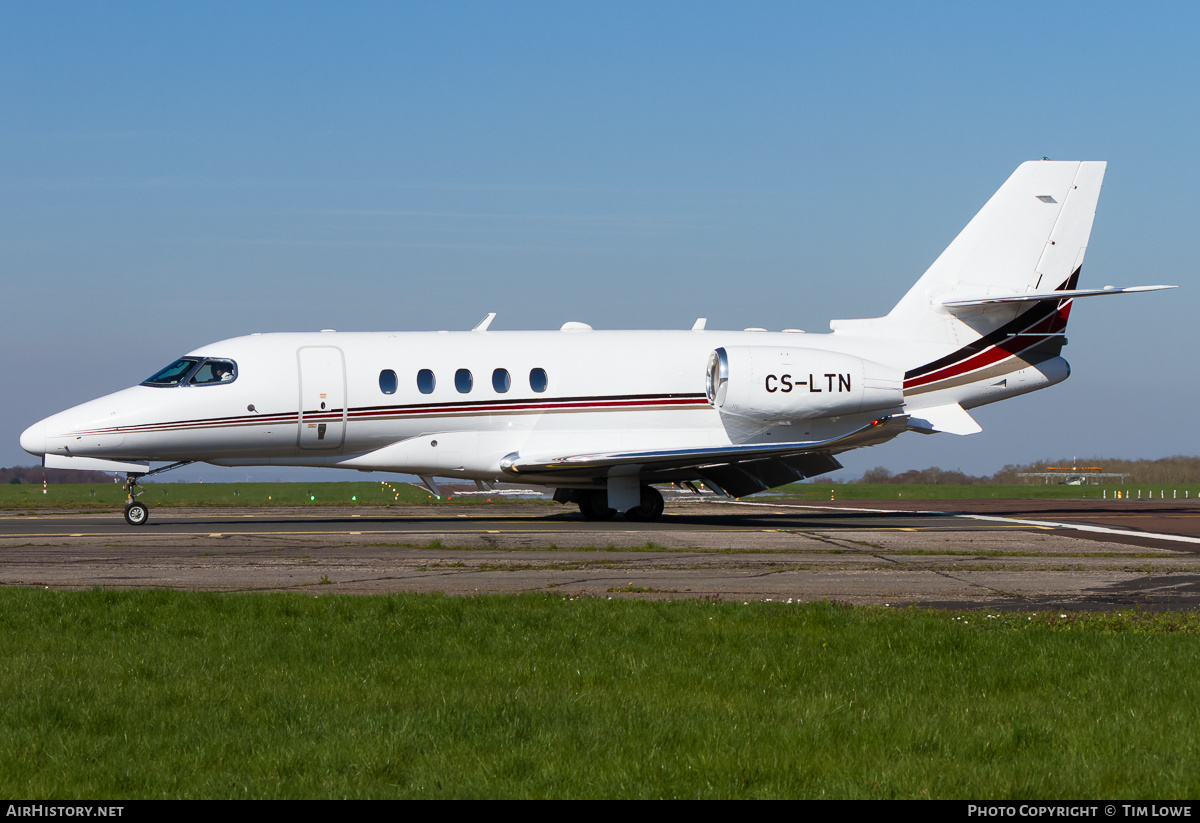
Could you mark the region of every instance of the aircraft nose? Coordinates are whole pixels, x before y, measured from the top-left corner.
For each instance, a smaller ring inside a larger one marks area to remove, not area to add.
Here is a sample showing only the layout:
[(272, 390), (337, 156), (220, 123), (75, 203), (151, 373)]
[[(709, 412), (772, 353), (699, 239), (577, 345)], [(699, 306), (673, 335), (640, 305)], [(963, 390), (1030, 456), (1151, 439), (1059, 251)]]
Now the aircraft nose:
[(26, 451), (32, 454), (40, 457), (44, 456), (46, 449), (46, 430), (45, 421), (39, 421), (25, 430), (20, 437), (20, 445)]

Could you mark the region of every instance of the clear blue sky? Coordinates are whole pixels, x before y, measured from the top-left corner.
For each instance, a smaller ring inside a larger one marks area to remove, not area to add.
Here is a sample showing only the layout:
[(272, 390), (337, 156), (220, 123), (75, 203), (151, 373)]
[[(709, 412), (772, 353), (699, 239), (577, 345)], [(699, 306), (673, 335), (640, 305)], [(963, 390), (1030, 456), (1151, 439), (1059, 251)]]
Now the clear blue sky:
[(1176, 292), (1083, 302), (1073, 312), (1066, 355), (1075, 373), (1060, 387), (979, 410), (982, 435), (913, 436), (846, 456), (846, 478), (878, 464), (896, 470), (933, 465), (987, 474), (1010, 462), (1065, 456), (1155, 457), (1200, 453), (1192, 420), (1200, 398), (1193, 375), (1197, 201), (1200, 178), (1200, 6), (1193, 3), (958, 3), (438, 2), (374, 3), (4, 3), (0, 8), (0, 260), (5, 405), (0, 411), (0, 465), (32, 463), (16, 442), (22, 428), (50, 413), (141, 380), (185, 350), (252, 331), (464, 329), (496, 310), (495, 329), (550, 328), (578, 319), (600, 328), (687, 328), (701, 315), (715, 328), (828, 329), (828, 319), (884, 314), (1020, 162), (1035, 158), (1107, 160), (1110, 164), (1081, 284), (1180, 283)]

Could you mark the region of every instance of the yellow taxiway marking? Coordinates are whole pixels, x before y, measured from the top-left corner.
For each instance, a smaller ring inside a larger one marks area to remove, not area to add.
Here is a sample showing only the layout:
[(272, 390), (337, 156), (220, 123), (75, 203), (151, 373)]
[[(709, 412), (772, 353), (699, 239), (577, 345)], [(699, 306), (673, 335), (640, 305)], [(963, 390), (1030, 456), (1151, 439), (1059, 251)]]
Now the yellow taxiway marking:
[[(476, 529), (458, 529), (448, 533), (445, 529), (428, 528), (420, 530), (384, 530), (364, 532), (322, 531), (236, 531), (221, 533), (190, 531), (155, 532), (149, 531), (74, 533), (68, 535), (49, 533), (37, 533), (0, 535), (0, 541), (16, 539), (76, 537), (95, 537), (122, 538), (142, 536), (159, 538), (166, 537), (285, 536), (333, 536), (355, 534), (364, 535), (439, 535), (500, 534), (500, 530)], [(537, 535), (549, 535), (562, 534), (567, 535), (580, 534), (581, 530), (556, 530), (538, 530)], [(646, 534), (643, 530), (627, 529), (625, 530), (605, 530), (604, 534)]]

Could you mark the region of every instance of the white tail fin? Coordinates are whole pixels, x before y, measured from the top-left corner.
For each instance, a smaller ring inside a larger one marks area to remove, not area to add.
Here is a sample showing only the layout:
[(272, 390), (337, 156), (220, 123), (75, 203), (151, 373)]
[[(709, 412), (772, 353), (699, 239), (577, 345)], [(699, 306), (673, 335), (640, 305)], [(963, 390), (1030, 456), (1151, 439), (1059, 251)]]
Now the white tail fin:
[(1102, 162), (1068, 162), (1030, 161), (1020, 166), (885, 318), (831, 321), (835, 333), (944, 344), (949, 351), (994, 333), (1029, 309), (1029, 303), (989, 303), (948, 311), (945, 302), (1074, 289), (1090, 235), (1106, 164)]

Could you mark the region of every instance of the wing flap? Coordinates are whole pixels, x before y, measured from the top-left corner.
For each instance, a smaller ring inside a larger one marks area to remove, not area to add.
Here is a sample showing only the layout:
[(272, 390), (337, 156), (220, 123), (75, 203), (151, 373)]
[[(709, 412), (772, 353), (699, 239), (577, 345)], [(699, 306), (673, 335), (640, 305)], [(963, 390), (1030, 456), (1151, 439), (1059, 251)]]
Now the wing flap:
[(814, 452), (791, 457), (745, 462), (734, 465), (712, 466), (700, 468), (697, 472), (706, 484), (734, 497), (742, 497), (753, 493), (799, 481), (842, 468), (842, 464), (828, 452)]

